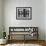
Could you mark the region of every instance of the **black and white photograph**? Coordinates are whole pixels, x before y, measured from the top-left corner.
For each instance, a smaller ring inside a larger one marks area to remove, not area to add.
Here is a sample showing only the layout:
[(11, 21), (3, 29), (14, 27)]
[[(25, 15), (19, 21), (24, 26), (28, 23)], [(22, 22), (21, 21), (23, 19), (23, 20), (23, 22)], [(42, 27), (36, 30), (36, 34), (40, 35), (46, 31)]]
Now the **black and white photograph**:
[(31, 20), (32, 18), (32, 7), (16, 7), (16, 19), (19, 20)]

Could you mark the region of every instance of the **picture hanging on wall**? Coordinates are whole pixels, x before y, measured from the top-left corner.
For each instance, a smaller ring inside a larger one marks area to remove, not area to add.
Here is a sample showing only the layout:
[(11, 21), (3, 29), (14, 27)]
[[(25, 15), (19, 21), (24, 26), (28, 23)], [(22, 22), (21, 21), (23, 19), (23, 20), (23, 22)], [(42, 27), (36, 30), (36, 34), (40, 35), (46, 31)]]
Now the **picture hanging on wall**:
[(31, 20), (32, 18), (32, 7), (16, 7), (16, 19), (19, 20)]

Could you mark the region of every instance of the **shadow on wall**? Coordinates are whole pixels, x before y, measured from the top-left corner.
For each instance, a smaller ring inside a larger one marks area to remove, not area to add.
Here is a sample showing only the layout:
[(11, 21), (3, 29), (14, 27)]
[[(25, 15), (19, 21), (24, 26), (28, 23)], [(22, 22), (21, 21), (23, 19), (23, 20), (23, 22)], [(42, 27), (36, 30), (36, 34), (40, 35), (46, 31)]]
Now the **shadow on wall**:
[(3, 33), (0, 29), (0, 39), (3, 38)]

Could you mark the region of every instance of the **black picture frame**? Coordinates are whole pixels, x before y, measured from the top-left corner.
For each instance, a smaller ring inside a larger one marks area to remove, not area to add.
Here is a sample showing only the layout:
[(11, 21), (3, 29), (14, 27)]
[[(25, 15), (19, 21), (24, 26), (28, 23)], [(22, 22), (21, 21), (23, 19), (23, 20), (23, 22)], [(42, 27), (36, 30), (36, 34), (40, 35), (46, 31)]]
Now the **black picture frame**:
[(32, 18), (32, 7), (16, 7), (16, 19), (19, 20), (31, 20)]

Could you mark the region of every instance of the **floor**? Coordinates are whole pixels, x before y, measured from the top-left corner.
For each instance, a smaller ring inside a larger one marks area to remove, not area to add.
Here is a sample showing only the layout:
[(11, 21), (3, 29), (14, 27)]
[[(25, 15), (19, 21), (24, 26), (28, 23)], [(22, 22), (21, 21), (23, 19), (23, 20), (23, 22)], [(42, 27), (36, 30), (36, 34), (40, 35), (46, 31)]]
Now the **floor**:
[(13, 40), (11, 41), (12, 40), (8, 41), (8, 43), (4, 45), (0, 45), (1, 46), (46, 46), (46, 42), (41, 40), (35, 41), (37, 40), (32, 40), (34, 41), (31, 40), (26, 41), (28, 40), (25, 41), (21, 41), (23, 40), (19, 41), (21, 40), (17, 41)]
[(21, 44), (17, 43), (19, 44), (13, 44), (1, 45), (0, 46), (41, 46), (43, 45), (35, 44)]

